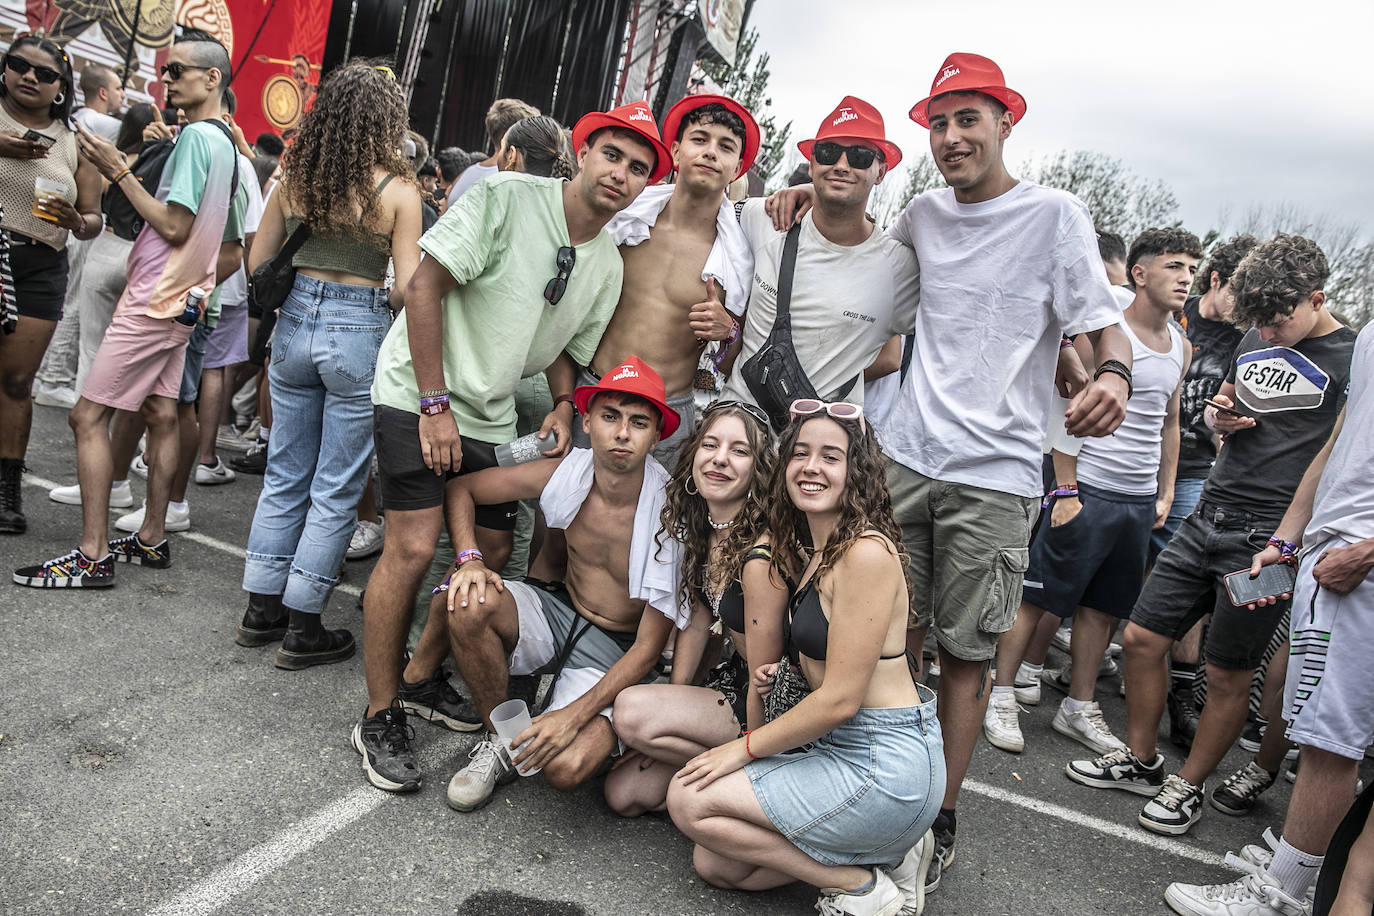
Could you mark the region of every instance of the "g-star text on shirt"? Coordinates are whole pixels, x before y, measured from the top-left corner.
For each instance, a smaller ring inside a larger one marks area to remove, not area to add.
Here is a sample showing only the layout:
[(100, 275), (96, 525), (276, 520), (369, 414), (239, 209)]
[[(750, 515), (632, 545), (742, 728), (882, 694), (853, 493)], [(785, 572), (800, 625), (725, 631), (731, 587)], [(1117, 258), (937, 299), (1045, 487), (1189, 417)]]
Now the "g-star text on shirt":
[(1270, 347), (1247, 353), (1238, 358), (1236, 368), (1236, 388), (1239, 401), (1252, 412), (1265, 413), (1299, 409), (1313, 409), (1321, 406), (1330, 381), (1328, 375), (1298, 351), (1283, 347)]
[(858, 120), (858, 116), (849, 108), (841, 108), (838, 115), (832, 123), (832, 127), (851, 120)]
[(842, 313), (843, 317), (861, 320), (870, 323), (875, 323), (876, 319), (874, 317), (847, 310)]
[(944, 69), (941, 75), (937, 80), (935, 84), (936, 88), (952, 77), (960, 74), (961, 70), (956, 67), (949, 67)]

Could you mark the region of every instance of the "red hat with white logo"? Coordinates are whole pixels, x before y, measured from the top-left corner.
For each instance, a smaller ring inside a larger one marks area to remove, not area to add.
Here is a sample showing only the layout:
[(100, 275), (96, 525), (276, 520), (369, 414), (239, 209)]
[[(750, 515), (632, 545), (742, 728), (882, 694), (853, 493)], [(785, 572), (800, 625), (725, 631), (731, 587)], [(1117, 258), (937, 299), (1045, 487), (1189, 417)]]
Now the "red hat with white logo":
[(659, 411), (662, 417), (661, 440), (667, 440), (680, 426), (680, 415), (667, 404), (665, 387), (660, 375), (636, 356), (629, 356), (624, 362), (603, 376), (596, 385), (583, 385), (574, 390), (574, 402), (578, 412), (585, 415), (594, 396), (603, 392), (616, 392), (638, 396), (650, 401)]
[(656, 152), (656, 162), (648, 180), (651, 185), (665, 176), (671, 168), (670, 155), (660, 136), (657, 125), (647, 102), (637, 101), (605, 112), (591, 112), (583, 116), (573, 127), (571, 136), (573, 148), (578, 151), (593, 132), (605, 128), (618, 128), (635, 132), (644, 138)]
[(713, 103), (720, 104), (743, 120), (745, 133), (740, 165), (736, 178), (746, 172), (754, 163), (761, 141), (760, 128), (751, 113), (741, 104), (727, 96), (710, 94), (697, 94), (684, 97), (672, 106), (666, 114), (663, 126), (663, 135), (669, 145), (677, 139), (682, 119), (690, 112)]
[(815, 143), (823, 141), (855, 141), (872, 143), (881, 150), (888, 168), (893, 168), (902, 160), (901, 150), (894, 144), (886, 140), (883, 118), (873, 106), (853, 96), (846, 96), (835, 110), (826, 116), (814, 138), (798, 143), (798, 149), (809, 162), (812, 158), (812, 148)]
[(957, 52), (949, 55), (934, 78), (929, 95), (914, 106), (909, 113), (912, 120), (924, 127), (929, 128), (927, 105), (936, 96), (954, 92), (976, 92), (988, 95), (1004, 105), (1013, 115), (1014, 123), (1020, 123), (1026, 112), (1027, 107), (1024, 97), (1006, 86), (1002, 71), (996, 63), (989, 59), (976, 54)]

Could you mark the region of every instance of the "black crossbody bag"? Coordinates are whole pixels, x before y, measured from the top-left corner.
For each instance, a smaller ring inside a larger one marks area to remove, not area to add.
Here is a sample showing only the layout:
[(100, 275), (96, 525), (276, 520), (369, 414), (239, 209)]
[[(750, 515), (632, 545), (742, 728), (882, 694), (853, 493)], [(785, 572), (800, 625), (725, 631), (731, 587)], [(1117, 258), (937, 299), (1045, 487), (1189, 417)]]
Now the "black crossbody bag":
[[(790, 298), (801, 227), (799, 223), (788, 230), (779, 269), (776, 316), (772, 328), (760, 348), (740, 367), (741, 376), (758, 404), (767, 414), (774, 429), (780, 433), (789, 421), (791, 404), (798, 399), (819, 397), (796, 355), (793, 343), (790, 316)], [(846, 396), (859, 379), (857, 375), (838, 394), (839, 399)]]
[(260, 366), (265, 364), (268, 344), (277, 318), (277, 310), (283, 304), (293, 288), (296, 270), (292, 263), (294, 256), (311, 234), (310, 227), (303, 221), (291, 234), (284, 245), (274, 257), (258, 266), (248, 278), (248, 298), (254, 312), (260, 316), (258, 331), (250, 349), (249, 363)]

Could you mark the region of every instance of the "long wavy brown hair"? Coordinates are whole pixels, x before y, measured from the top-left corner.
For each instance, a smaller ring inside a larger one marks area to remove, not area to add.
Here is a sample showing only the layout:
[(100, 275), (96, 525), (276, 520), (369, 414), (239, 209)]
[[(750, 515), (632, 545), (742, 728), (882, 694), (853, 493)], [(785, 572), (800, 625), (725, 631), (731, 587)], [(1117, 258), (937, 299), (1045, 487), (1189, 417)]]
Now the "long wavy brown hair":
[(401, 152), (409, 118), (401, 87), (379, 61), (353, 60), (335, 69), (322, 81), (312, 109), (302, 119), (297, 137), (283, 160), (283, 176), (293, 211), (316, 231), (357, 232), (359, 226), (375, 225), (381, 213), (374, 170), (379, 168), (393, 175), (395, 181), (413, 182), (410, 165)]
[[(673, 536), (684, 545), (681, 578), (684, 599), (690, 597), (692, 587), (710, 584), (722, 590), (740, 578), (745, 555), (765, 531), (767, 493), (777, 463), (770, 432), (754, 418), (738, 407), (722, 407), (709, 410), (680, 451), (676, 467), (667, 485), (667, 496), (660, 517), (660, 530), (655, 540), (661, 545), (664, 535)], [(754, 462), (748, 491), (742, 508), (720, 543), (716, 557), (712, 561), (710, 540), (713, 532), (707, 502), (699, 493), (688, 492), (688, 482), (692, 480), (692, 469), (698, 449), (715, 424), (725, 417), (738, 417), (744, 427)]]
[(831, 570), (853, 543), (869, 531), (878, 531), (893, 542), (909, 592), (910, 585), (900, 527), (896, 523), (886, 479), (885, 462), (873, 430), (855, 420), (833, 418), (822, 414), (793, 418), (782, 434), (776, 470), (772, 478), (768, 503), (768, 529), (773, 546), (775, 560), (792, 581), (798, 581), (805, 568), (804, 551), (812, 547), (810, 531), (805, 514), (794, 505), (787, 488), (787, 469), (802, 428), (807, 420), (825, 418), (840, 425), (848, 433), (847, 470), (840, 514), (835, 530), (825, 547), (813, 580), (818, 587), (822, 576)]

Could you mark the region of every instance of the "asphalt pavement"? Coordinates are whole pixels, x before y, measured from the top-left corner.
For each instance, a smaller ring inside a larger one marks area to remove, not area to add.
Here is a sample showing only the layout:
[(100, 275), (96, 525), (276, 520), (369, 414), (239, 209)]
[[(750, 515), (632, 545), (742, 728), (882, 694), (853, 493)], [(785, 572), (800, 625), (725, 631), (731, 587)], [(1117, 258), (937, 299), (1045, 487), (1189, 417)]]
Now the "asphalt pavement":
[[(241, 476), (228, 486), (191, 487), (191, 532), (171, 535), (174, 566), (166, 571), (119, 566), (114, 589), (43, 591), (11, 585), (9, 571), (70, 550), (79, 539), (79, 509), (49, 501), (43, 482), (74, 483), (73, 446), (63, 410), (37, 406), (24, 495), (30, 533), (0, 538), (0, 621), (7, 632), (0, 654), (5, 695), (0, 722), (0, 909), (7, 913), (433, 913), (577, 916), (584, 914), (766, 914), (811, 912), (815, 891), (800, 885), (756, 895), (707, 887), (691, 870), (691, 846), (664, 817), (622, 820), (607, 809), (597, 784), (563, 795), (535, 777), (499, 789), (491, 805), (470, 815), (453, 812), (442, 801), (447, 778), (464, 763), (473, 738), (416, 723), (424, 785), (415, 795), (393, 796), (368, 786), (347, 737), (365, 702), (361, 654), (342, 664), (289, 673), (272, 667), (272, 649), (240, 649), (232, 638), (243, 609), (242, 555), (261, 479)], [(1066, 761), (1092, 754), (1049, 729), (1058, 695), (1047, 689), (1044, 703), (1022, 714), (1028, 750), (1015, 756), (980, 743), (959, 806), (958, 857), (925, 911), (930, 914), (1147, 914), (1168, 912), (1161, 894), (1171, 880), (1212, 883), (1232, 879), (1221, 857), (1281, 823), (1291, 786), (1280, 779), (1246, 819), (1227, 817), (1210, 808), (1185, 839), (1164, 839), (1135, 826), (1140, 797), (1079, 787), (1062, 774)], [(325, 622), (361, 633), (360, 594), (374, 561), (351, 563), (329, 603)], [(1115, 678), (1098, 685), (1106, 718), (1121, 733), (1126, 715)], [(1224, 762), (1222, 778), (1249, 759), (1238, 748)], [(1174, 768), (1182, 755), (1165, 741), (1161, 747)]]

